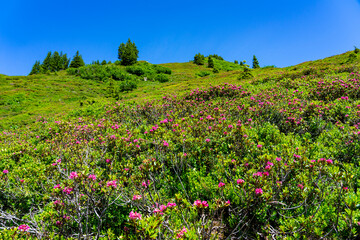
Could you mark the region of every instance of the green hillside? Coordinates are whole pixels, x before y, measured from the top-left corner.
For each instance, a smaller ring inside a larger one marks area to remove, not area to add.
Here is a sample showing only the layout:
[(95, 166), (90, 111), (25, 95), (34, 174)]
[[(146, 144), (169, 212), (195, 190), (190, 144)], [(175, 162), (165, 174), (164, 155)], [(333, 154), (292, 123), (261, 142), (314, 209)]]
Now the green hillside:
[(206, 65), (197, 65), (192, 62), (155, 65), (145, 62), (126, 67), (115, 64), (95, 64), (48, 74), (37, 74), (25, 77), (0, 76), (1, 86), (0, 179), (0, 238), (7, 239), (234, 239), (356, 239), (360, 237), (360, 93), (359, 54), (347, 52), (340, 55), (283, 68), (269, 67), (254, 69), (217, 59), (213, 62), (220, 71), (216, 73)]

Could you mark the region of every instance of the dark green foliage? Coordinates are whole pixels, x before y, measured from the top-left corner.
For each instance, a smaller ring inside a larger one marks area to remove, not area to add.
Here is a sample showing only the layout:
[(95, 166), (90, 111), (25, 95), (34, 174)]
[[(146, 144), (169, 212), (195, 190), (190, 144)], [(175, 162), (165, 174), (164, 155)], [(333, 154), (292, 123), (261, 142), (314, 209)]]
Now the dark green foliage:
[(357, 54), (353, 52), (351, 53), (350, 54), (346, 62), (347, 63), (354, 63), (357, 59)]
[(132, 91), (132, 90), (137, 88), (137, 86), (135, 82), (133, 81), (122, 81), (121, 83), (120, 81), (119, 88), (119, 92), (125, 92)]
[(62, 54), (62, 51), (60, 55), (61, 59), (61, 70), (66, 70), (69, 66), (70, 60), (71, 59), (67, 58), (67, 54)]
[(215, 73), (219, 73), (221, 71), (216, 67), (214, 67), (212, 72)]
[(156, 72), (158, 74), (162, 73), (170, 75), (172, 72), (170, 68), (165, 67), (158, 65), (153, 65), (153, 68)]
[(198, 65), (204, 65), (205, 59), (204, 55), (203, 55), (199, 53), (195, 55), (194, 58), (194, 63)]
[(213, 60), (209, 55), (208, 60), (208, 68), (214, 68), (214, 61)]
[(108, 64), (111, 64), (113, 62), (109, 61), (108, 60)]
[(76, 54), (71, 62), (69, 67), (72, 68), (77, 68), (81, 67), (86, 65), (85, 64), (83, 60), (81, 55), (79, 55), (79, 51), (77, 51)]
[(121, 65), (128, 66), (137, 63), (138, 55), (139, 52), (134, 42), (131, 42), (131, 41), (129, 38), (127, 44), (121, 43), (118, 49), (118, 58), (120, 61)]
[(238, 78), (238, 80), (248, 79), (253, 77), (252, 72), (251, 74), (251, 69), (246, 67), (245, 67), (243, 71)]
[(209, 55), (208, 57), (212, 57), (214, 59), (220, 60), (224, 60), (222, 57), (216, 54), (211, 54), (213, 55)]
[(50, 70), (51, 72), (55, 72), (60, 70), (62, 69), (61, 58), (60, 54), (56, 51), (52, 54), (50, 62)]
[(274, 68), (278, 68), (274, 65), (270, 65), (262, 67), (263, 69)]
[(244, 65), (244, 61), (241, 61), (240, 64), (242, 67)]
[(130, 67), (126, 67), (126, 71), (129, 73), (139, 76), (141, 76), (145, 74), (146, 73), (145, 69), (139, 66), (128, 66)]
[(107, 64), (106, 60), (103, 60), (101, 63), (101, 65), (106, 65)]
[(201, 71), (197, 73), (196, 72), (196, 76), (203, 77), (210, 75), (211, 73), (207, 71)]
[(168, 75), (164, 74), (158, 74), (157, 76), (156, 74), (155, 80), (161, 82), (161, 83), (168, 82), (169, 80), (169, 79)]
[(259, 63), (255, 55), (253, 57), (253, 63), (252, 67), (253, 69), (260, 68)]
[(41, 66), (42, 68), (42, 70), (44, 73), (52, 71), (51, 70), (51, 65), (52, 59), (51, 61), (52, 55), (51, 51), (49, 51)]
[(41, 68), (40, 61), (36, 61), (32, 68), (32, 69), (29, 75), (37, 74), (41, 73)]
[(237, 60), (234, 60), (235, 65), (236, 64), (239, 64)]
[(355, 46), (354, 47), (354, 53), (357, 54), (360, 52), (360, 49)]

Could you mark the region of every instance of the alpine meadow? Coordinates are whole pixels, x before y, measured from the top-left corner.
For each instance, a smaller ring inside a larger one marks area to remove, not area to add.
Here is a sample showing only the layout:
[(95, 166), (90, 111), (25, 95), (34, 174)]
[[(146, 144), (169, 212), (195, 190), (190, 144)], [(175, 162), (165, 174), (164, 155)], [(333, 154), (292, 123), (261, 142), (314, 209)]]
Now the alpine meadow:
[[(220, 48), (193, 51), (185, 61), (163, 63), (146, 58), (148, 51), (144, 46), (154, 36), (144, 30), (149, 37), (135, 38), (136, 30), (129, 34), (126, 3), (116, 17), (121, 17), (121, 30), (128, 35), (117, 40), (116, 47), (112, 49), (113, 60), (105, 55), (90, 61), (91, 53), (106, 46), (100, 44), (88, 51), (91, 40), (87, 32), (110, 38), (113, 33), (105, 35), (91, 19), (91, 26), (75, 26), (87, 38), (81, 39), (69, 27), (72, 45), (58, 35), (36, 43), (45, 47), (48, 41), (54, 46), (35, 54), (26, 76), (12, 76), (6, 72), (0, 75), (0, 239), (111, 240), (184, 240), (287, 239), (360, 239), (360, 50), (352, 45), (335, 55), (295, 64), (281, 65), (274, 53), (282, 51), (274, 48), (272, 52), (256, 51), (244, 44), (247, 56), (229, 59), (229, 52), (223, 54)], [(177, 51), (171, 50), (170, 41), (177, 41), (169, 29), (180, 29), (176, 23), (163, 6), (164, 21), (152, 29), (159, 38), (166, 33), (169, 40), (152, 47), (155, 56), (183, 54), (185, 46), (176, 45)], [(215, 12), (208, 15), (196, 15), (184, 36), (189, 37), (188, 44), (198, 44), (191, 36), (207, 34), (207, 30), (191, 29), (197, 24), (210, 25), (222, 38), (227, 38), (227, 26)], [(152, 25), (143, 16), (145, 9), (131, 20), (135, 24)], [(102, 17), (102, 25), (113, 24), (114, 17)], [(266, 15), (273, 27), (277, 27), (274, 15)], [(45, 22), (41, 22), (37, 31), (41, 36)], [(310, 52), (305, 43), (296, 46)], [(218, 17), (219, 26), (209, 16)], [(269, 55), (274, 56), (274, 62), (267, 61)], [(192, 15), (183, 13), (183, 21)], [(253, 41), (257, 44), (262, 40), (254, 37)], [(83, 14), (93, 7), (84, 7)], [(100, 3), (98, 12), (105, 11)], [(64, 31), (59, 25), (55, 32)], [(68, 16), (65, 11), (61, 21)], [(5, 43), (0, 37), (0, 47)], [(218, 6), (220, 13), (225, 6)], [(18, 48), (25, 49), (25, 42)], [(306, 31), (313, 30), (307, 24)], [(295, 56), (289, 51), (289, 59)], [(243, 33), (242, 38), (251, 37)], [(239, 47), (234, 45), (230, 52)], [(203, 23), (197, 22), (201, 16)], [(255, 16), (248, 21), (256, 21)]]

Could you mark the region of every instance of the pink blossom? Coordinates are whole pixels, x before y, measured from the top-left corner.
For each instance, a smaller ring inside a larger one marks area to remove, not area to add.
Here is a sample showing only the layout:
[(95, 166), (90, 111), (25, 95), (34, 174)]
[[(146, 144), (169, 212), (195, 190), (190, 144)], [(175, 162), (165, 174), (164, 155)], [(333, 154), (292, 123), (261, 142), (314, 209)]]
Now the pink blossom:
[(305, 187), (301, 184), (296, 185), (301, 189), (303, 189)]
[(167, 147), (170, 145), (165, 141), (163, 141), (163, 145)]
[(178, 239), (183, 238), (184, 234), (188, 231), (187, 230), (184, 226), (182, 230), (181, 229), (179, 233), (177, 233), (176, 238)]
[(74, 179), (78, 177), (78, 176), (77, 172), (71, 172), (69, 177), (70, 179)]
[(61, 189), (61, 188), (60, 184), (58, 184), (54, 186), (54, 189)]
[(117, 186), (116, 180), (111, 181), (107, 182), (107, 187), (111, 187), (116, 188)]
[(10, 172), (6, 169), (4, 169), (3, 172), (5, 174), (9, 173)]
[(270, 170), (271, 168), (270, 164), (269, 166), (268, 164), (265, 168), (266, 170)]
[(27, 225), (23, 224), (24, 225), (20, 225), (18, 228), (18, 230), (26, 232), (31, 228)]
[(204, 201), (196, 200), (193, 205), (196, 207), (200, 208), (202, 207), (206, 208), (204, 207), (208, 207), (208, 205), (207, 201)]
[(63, 190), (64, 193), (69, 194), (71, 193), (73, 189), (68, 187), (65, 187)]
[(228, 200), (227, 199), (226, 204), (230, 205), (230, 201)]
[(276, 158), (277, 161), (281, 161), (281, 158), (279, 157)]
[(329, 159), (325, 161), (329, 164), (333, 164), (333, 160), (331, 159)]
[(225, 183), (221, 182), (218, 184), (219, 189), (220, 187), (221, 189), (224, 185), (225, 187)]
[(140, 220), (141, 220), (142, 216), (141, 214), (136, 212), (135, 210), (135, 212), (131, 211), (129, 214), (129, 218), (135, 220), (139, 219)]
[(136, 201), (134, 200), (139, 200), (143, 197), (140, 195), (134, 195), (132, 199), (132, 200)]
[(94, 182), (96, 179), (96, 175), (92, 174), (88, 176), (88, 178), (93, 180)]
[(237, 184), (242, 184), (240, 185), (244, 184), (245, 181), (242, 179), (237, 179)]
[(262, 175), (262, 172), (258, 172), (253, 174), (254, 177), (259, 176), (257, 177), (262, 177), (263, 173)]
[(257, 146), (258, 148), (262, 148), (263, 145), (259, 144)]
[(23, 183), (24, 181), (24, 179), (20, 179), (20, 182)]
[(168, 208), (171, 208), (176, 206), (176, 203), (169, 202), (167, 205)]
[(204, 141), (209, 142), (210, 142), (210, 139), (207, 139)]
[(106, 163), (110, 163), (112, 161), (110, 159), (106, 159)]
[(260, 188), (258, 188), (255, 190), (255, 194), (258, 195), (262, 195), (263, 194), (263, 190)]
[(268, 161), (267, 164), (267, 165), (271, 166), (275, 165), (274, 164)]

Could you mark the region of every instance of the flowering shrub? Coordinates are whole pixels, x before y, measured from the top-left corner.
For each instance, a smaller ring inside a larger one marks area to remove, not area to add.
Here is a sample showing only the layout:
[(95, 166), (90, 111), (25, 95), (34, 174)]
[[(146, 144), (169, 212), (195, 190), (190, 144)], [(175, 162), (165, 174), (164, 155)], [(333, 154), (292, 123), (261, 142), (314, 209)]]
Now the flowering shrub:
[(269, 82), (259, 85), (251, 83), (245, 86), (227, 84), (194, 90), (182, 96), (164, 96), (161, 100), (142, 103), (118, 103), (105, 107), (103, 116), (51, 122), (43, 120), (36, 123), (32, 130), (1, 133), (0, 189), (0, 223), (3, 230), (0, 234), (14, 234), (45, 238), (60, 236), (65, 238), (100, 237), (131, 239), (241, 239), (269, 238), (308, 239), (353, 239), (359, 235), (360, 227), (359, 159), (360, 143), (360, 97), (358, 93), (359, 73), (354, 73), (321, 79), (312, 75), (321, 71), (317, 69), (308, 72), (303, 78), (277, 82)]

